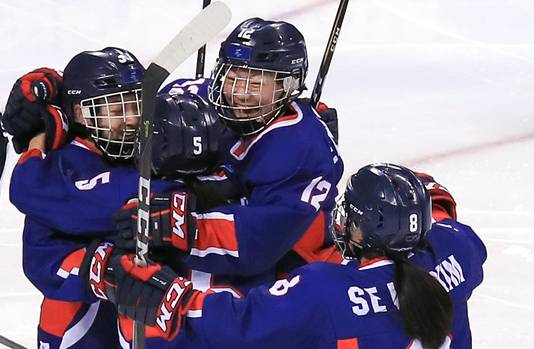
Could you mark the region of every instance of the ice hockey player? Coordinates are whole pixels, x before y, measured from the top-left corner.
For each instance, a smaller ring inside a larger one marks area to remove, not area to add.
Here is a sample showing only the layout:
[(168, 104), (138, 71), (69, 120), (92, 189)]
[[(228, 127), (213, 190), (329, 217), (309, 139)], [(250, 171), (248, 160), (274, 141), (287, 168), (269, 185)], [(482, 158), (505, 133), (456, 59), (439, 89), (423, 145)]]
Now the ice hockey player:
[[(116, 310), (109, 303), (96, 301), (97, 297), (87, 297), (86, 281), (78, 275), (86, 246), (95, 238), (109, 235), (114, 228), (112, 214), (138, 191), (138, 172), (132, 167), (135, 143), (134, 138), (139, 121), (141, 81), (145, 69), (129, 51), (110, 47), (99, 51), (86, 51), (74, 56), (65, 68), (63, 77), (52, 69), (41, 68), (23, 76), (16, 82), (11, 92), (2, 121), (6, 130), (13, 135), (13, 145), (18, 152), (25, 151), (13, 171), (10, 189), (10, 200), (26, 217), (23, 238), (23, 265), (26, 276), (44, 294), (38, 331), (38, 342), (47, 348), (73, 347), (117, 348)], [(167, 191), (183, 187), (170, 182), (154, 181), (153, 190)]]
[[(349, 261), (343, 264), (315, 263), (294, 270), (287, 279), (252, 289), (243, 300), (209, 289), (203, 292), (193, 289), (189, 280), (177, 276), (166, 266), (154, 264), (145, 269), (133, 265), (131, 255), (116, 256), (110, 262), (115, 271), (116, 296), (119, 312), (155, 327), (178, 348), (276, 348), (424, 348), (429, 349), (472, 348), (467, 311), (467, 302), (472, 292), (483, 280), (482, 265), (486, 258), (486, 251), (482, 242), (471, 228), (443, 214), (454, 211), (454, 201), (448, 192), (434, 187), (429, 192), (413, 172), (403, 167), (389, 164), (373, 164), (363, 168), (350, 178), (343, 201), (338, 204), (338, 220), (333, 231), (340, 250)], [(439, 195), (440, 204), (434, 207), (442, 220), (431, 225), (431, 194)], [(183, 320), (190, 310), (198, 313), (196, 318)], [(425, 175), (423, 180), (433, 186), (433, 179)], [(175, 336), (181, 330), (181, 336)]]
[(329, 131), (309, 102), (298, 98), (304, 90), (308, 65), (307, 52), (303, 36), (292, 24), (251, 18), (238, 25), (221, 45), (217, 63), (213, 70), (212, 79), (179, 80), (161, 89), (172, 94), (188, 91), (207, 97), (224, 121), (239, 137), (230, 149), (227, 162), (231, 165), (246, 195), (247, 204), (220, 206), (196, 218), (199, 246), (193, 249), (184, 248), (189, 255), (185, 261), (191, 268), (226, 275), (255, 275), (266, 272), (278, 263), (282, 272), (311, 261), (328, 259), (335, 249), (333, 245), (327, 228), (337, 191), (336, 186), (342, 176), (343, 164)]

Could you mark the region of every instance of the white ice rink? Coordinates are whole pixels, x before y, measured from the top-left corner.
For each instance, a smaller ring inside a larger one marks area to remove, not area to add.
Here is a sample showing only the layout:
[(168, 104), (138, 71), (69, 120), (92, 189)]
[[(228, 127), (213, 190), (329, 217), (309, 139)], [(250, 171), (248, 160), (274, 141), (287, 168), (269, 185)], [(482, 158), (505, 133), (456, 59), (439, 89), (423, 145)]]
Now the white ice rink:
[[(487, 245), (488, 251), (484, 281), (469, 302), (474, 348), (534, 348), (534, 1), (527, 0), (351, 0), (333, 63), (327, 79), (322, 99), (338, 109), (340, 120), (340, 147), (346, 166), (345, 178), (360, 167), (372, 161), (396, 162), (430, 173), (450, 190), (457, 199), (459, 219), (473, 226)], [(146, 63), (181, 26), (198, 11), (202, 1), (134, 1), (0, 0), (0, 107), (3, 111), (11, 85), (18, 76), (36, 67), (49, 66), (60, 69), (79, 51), (114, 46), (128, 48)], [(34, 347), (40, 295), (24, 277), (21, 266), (21, 235), (23, 218), (7, 199), (9, 176), (16, 156), (10, 152), (9, 163), (3, 175), (0, 202), (0, 334), (29, 347)], [(306, 36), (310, 59), (308, 86), (312, 87), (337, 5), (337, 0), (251, 0), (247, 1), (227, 0), (234, 13), (232, 27), (251, 15), (286, 20), (296, 24)], [(194, 73), (194, 60), (190, 60), (173, 75), (187, 77)], [(215, 42), (208, 46), (207, 66), (213, 65), (217, 48)]]

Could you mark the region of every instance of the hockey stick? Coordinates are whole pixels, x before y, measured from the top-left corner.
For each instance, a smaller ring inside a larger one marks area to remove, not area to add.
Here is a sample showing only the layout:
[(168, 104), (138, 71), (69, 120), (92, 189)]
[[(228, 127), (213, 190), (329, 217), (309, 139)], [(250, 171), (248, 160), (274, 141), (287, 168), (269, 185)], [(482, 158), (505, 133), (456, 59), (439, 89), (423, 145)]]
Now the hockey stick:
[[(1, 180), (4, 169), (7, 155), (8, 147), (7, 148), (9, 141), (4, 135), (3, 129), (0, 126), (0, 178)], [(1, 118), (1, 114), (0, 112), (0, 116)]]
[[(204, 76), (205, 64), (206, 44), (205, 44), (198, 50), (197, 54), (196, 73), (196, 79), (202, 78)], [(203, 0), (203, 9), (210, 5), (211, 1), (212, 0)]]
[(0, 336), (0, 344), (1, 344), (9, 348), (16, 349), (27, 349), (27, 348), (12, 341), (5, 337), (1, 335)]
[(312, 93), (311, 100), (311, 106), (317, 107), (322, 91), (325, 78), (328, 72), (338, 39), (345, 14), (349, 0), (341, 0), (338, 8), (331, 32), (330, 34), (328, 43), (326, 47)]
[[(150, 189), (152, 133), (155, 105), (155, 97), (161, 84), (169, 75), (173, 71), (190, 56), (196, 52), (200, 47), (221, 32), (230, 21), (231, 17), (230, 9), (223, 2), (214, 2), (203, 10), (195, 17), (168, 43), (151, 63), (145, 73), (142, 85), (143, 104), (139, 134), (140, 159), (138, 165), (140, 174), (138, 198), (139, 202), (137, 228), (136, 265), (147, 266), (150, 207)], [(133, 345), (134, 349), (144, 349), (144, 325), (138, 322), (134, 322)]]

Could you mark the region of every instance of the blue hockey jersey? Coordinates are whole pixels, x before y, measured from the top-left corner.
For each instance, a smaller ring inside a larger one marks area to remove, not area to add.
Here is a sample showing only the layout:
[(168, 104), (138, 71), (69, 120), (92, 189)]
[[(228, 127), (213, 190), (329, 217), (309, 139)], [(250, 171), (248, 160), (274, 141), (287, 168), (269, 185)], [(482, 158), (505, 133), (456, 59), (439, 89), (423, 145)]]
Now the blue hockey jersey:
[[(39, 150), (33, 150), (23, 154), (14, 169), (10, 185), (10, 201), (26, 216), (23, 237), (23, 265), (26, 276), (45, 296), (64, 301), (86, 301), (83, 287), (84, 281), (78, 278), (78, 271), (85, 251), (77, 251), (84, 247), (93, 239), (110, 235), (114, 228), (112, 216), (127, 200), (137, 195), (139, 174), (136, 170), (124, 167), (111, 167), (99, 153), (91, 142), (78, 138), (71, 143), (56, 151), (51, 151), (45, 158)], [(184, 189), (181, 182), (155, 180), (151, 183), (154, 191), (167, 191)]]
[[(172, 342), (175, 348), (317, 348), (345, 349), (396, 348), (423, 349), (419, 341), (407, 337), (404, 333), (397, 306), (393, 262), (384, 258), (379, 258), (360, 264), (353, 260), (344, 266), (330, 263), (312, 263), (296, 270), (286, 280), (280, 280), (273, 284), (252, 289), (245, 299), (236, 299), (226, 294), (197, 294), (198, 302), (192, 301), (199, 315), (195, 318), (187, 318), (180, 333)], [(482, 265), (486, 258), (486, 248), (470, 227), (451, 220), (446, 220), (434, 225), (428, 236), (430, 248), (415, 254), (411, 259), (417, 264), (430, 272), (450, 294), (454, 308), (453, 330), (441, 348), (471, 349), (471, 341), (467, 311), (467, 302), (474, 288), (480, 284), (483, 278)]]
[[(201, 213), (197, 220), (199, 235), (190, 254), (185, 260), (186, 264), (193, 269), (219, 274), (242, 275), (252, 275), (264, 272), (273, 266), (292, 249), (306, 262), (326, 260), (334, 249), (323, 250), (325, 246), (331, 245), (328, 229), (331, 211), (334, 206), (338, 183), (343, 171), (343, 164), (328, 129), (308, 102), (297, 100), (291, 104), (290, 110), (286, 115), (279, 117), (258, 134), (252, 137), (236, 139), (229, 149), (228, 161), (234, 168), (243, 188), (248, 190), (245, 205), (229, 205)], [(165, 86), (161, 91), (172, 94), (187, 91), (207, 98), (208, 79), (190, 80), (180, 79)]]

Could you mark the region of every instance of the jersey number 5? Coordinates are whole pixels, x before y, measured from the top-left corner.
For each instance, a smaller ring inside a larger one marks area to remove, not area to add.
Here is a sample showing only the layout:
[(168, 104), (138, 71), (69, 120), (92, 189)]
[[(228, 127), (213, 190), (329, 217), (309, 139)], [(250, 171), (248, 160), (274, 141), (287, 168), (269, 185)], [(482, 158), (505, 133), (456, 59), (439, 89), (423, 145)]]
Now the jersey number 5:
[(89, 180), (80, 180), (75, 182), (75, 185), (78, 190), (86, 191), (88, 190), (92, 190), (94, 187), (100, 183), (105, 184), (110, 182), (110, 172), (104, 172), (94, 177)]
[[(302, 201), (309, 204), (314, 207), (317, 212), (320, 208), (320, 204), (326, 199), (331, 188), (331, 184), (327, 181), (322, 179), (322, 176), (319, 176), (311, 181), (302, 193), (301, 200)], [(319, 193), (314, 193), (314, 191)]]

